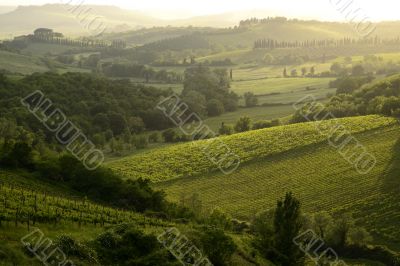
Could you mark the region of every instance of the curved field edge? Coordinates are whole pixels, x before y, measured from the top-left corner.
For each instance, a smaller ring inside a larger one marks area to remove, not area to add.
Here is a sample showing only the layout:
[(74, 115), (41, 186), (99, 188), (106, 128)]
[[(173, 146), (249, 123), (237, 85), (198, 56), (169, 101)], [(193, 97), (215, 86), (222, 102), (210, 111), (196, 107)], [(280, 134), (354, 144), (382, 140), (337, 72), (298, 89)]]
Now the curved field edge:
[[(109, 163), (108, 166), (119, 173), (128, 178), (142, 178), (149, 179), (153, 182), (160, 182), (185, 177), (197, 176), (202, 174), (214, 172), (218, 170), (218, 166), (213, 163), (207, 156), (207, 154), (219, 154), (219, 146), (221, 142), (227, 145), (232, 152), (239, 157), (242, 165), (253, 160), (258, 160), (265, 157), (313, 144), (322, 142), (327, 140), (328, 132), (337, 124), (341, 125), (352, 134), (363, 132), (388, 126), (395, 124), (397, 120), (393, 118), (372, 115), (370, 116), (346, 118), (317, 122), (312, 122), (282, 126), (259, 130), (251, 131), (235, 135), (219, 137), (217, 142), (215, 139), (198, 141), (171, 146), (155, 150), (144, 154), (128, 157), (115, 161)], [(207, 153), (203, 152), (206, 147)]]
[(258, 212), (273, 208), (276, 204), (276, 200), (290, 190), (301, 200), (305, 212), (312, 213), (320, 211), (327, 211), (332, 213), (343, 212), (351, 212), (359, 224), (365, 227), (373, 234), (375, 243), (388, 245), (393, 249), (400, 251), (400, 125), (386, 127), (361, 133), (354, 135), (378, 161), (372, 171), (365, 175), (359, 174), (352, 165), (342, 158), (340, 154), (326, 143), (318, 143), (249, 163), (229, 176), (218, 173), (209, 174), (198, 177), (178, 179), (156, 184), (155, 187), (165, 191), (169, 200), (178, 202), (184, 196), (189, 197), (196, 193), (202, 202), (204, 209), (212, 209), (218, 207), (236, 218), (248, 219)]

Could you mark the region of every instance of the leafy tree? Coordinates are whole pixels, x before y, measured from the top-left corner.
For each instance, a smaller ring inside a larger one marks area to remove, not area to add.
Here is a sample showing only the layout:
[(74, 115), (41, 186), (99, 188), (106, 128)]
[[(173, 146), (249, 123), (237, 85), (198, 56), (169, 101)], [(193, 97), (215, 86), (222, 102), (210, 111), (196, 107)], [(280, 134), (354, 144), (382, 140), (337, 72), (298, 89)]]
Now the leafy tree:
[(25, 143), (18, 142), (14, 144), (12, 144), (5, 142), (3, 146), (2, 153), (3, 153), (0, 158), (0, 164), (6, 166), (6, 167), (19, 168), (33, 169), (34, 167), (33, 152), (32, 147)]
[(236, 251), (237, 247), (234, 242), (229, 236), (225, 235), (224, 231), (220, 229), (206, 229), (203, 233), (201, 237), (202, 249), (207, 256), (213, 264), (213, 265), (218, 266), (230, 265), (231, 258), (234, 252)]
[(287, 72), (286, 66), (283, 71), (283, 77), (286, 77), (284, 78), (288, 77)]
[(191, 112), (195, 113), (201, 117), (205, 117), (207, 114), (206, 109), (207, 105), (205, 96), (199, 92), (195, 91), (189, 91), (188, 93), (184, 95), (182, 99), (189, 107)]
[(305, 76), (307, 72), (307, 68), (305, 67), (304, 66), (301, 70), (303, 78)]
[(326, 212), (321, 212), (314, 214), (313, 220), (316, 231), (322, 239), (325, 239), (326, 235), (327, 232), (329, 227), (332, 223), (332, 217)]
[(299, 235), (302, 228), (301, 207), (300, 203), (291, 193), (287, 193), (284, 199), (277, 202), (277, 207), (275, 211), (273, 227), (274, 229), (274, 246), (277, 251), (285, 257), (282, 265), (294, 266), (297, 265), (304, 265), (304, 258), (305, 254), (293, 243), (293, 239), (294, 239)]
[(331, 234), (330, 238), (333, 246), (336, 246), (342, 248), (346, 246), (348, 242), (349, 233), (351, 229), (354, 225), (354, 221), (351, 215), (347, 214), (341, 214), (337, 219), (336, 217), (335, 221)]
[(123, 224), (100, 235), (91, 243), (99, 257), (101, 264), (106, 265), (136, 265), (140, 266), (163, 265), (169, 266), (176, 265), (176, 260), (171, 256), (169, 256), (168, 252), (160, 246), (156, 237), (152, 235), (145, 235), (142, 231), (127, 225)]
[(291, 71), (291, 77), (297, 77), (298, 76), (297, 71), (298, 70), (294, 69), (292, 70)]
[(224, 106), (221, 101), (220, 101), (216, 99), (213, 99), (209, 101), (207, 105), (207, 112), (209, 116), (218, 116), (224, 113), (225, 111)]
[(258, 100), (257, 96), (253, 95), (255, 94), (251, 92), (247, 92), (244, 94), (245, 102), (246, 107), (252, 107), (257, 106), (258, 102)]
[(310, 72), (311, 76), (314, 76), (315, 74), (315, 67), (314, 66), (310, 68)]
[(239, 119), (236, 124), (234, 128), (236, 132), (240, 133), (241, 132), (245, 132), (250, 130), (251, 128), (251, 119), (249, 117), (245, 116), (240, 118)]

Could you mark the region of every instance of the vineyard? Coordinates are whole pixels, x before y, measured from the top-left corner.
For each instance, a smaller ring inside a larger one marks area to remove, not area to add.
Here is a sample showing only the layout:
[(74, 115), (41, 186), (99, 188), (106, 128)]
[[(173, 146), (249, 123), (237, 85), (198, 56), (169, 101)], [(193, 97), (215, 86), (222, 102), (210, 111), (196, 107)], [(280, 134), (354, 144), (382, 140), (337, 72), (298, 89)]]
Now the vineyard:
[(73, 198), (62, 197), (58, 195), (45, 193), (34, 190), (24, 188), (11, 183), (0, 182), (0, 226), (3, 224), (16, 224), (14, 226), (25, 225), (28, 229), (38, 223), (43, 224), (52, 224), (56, 225), (66, 223), (73, 223), (81, 226), (89, 224), (96, 226), (104, 226), (123, 223), (134, 223), (146, 227), (146, 225), (162, 227), (168, 225), (168, 223), (158, 219), (153, 219), (137, 213), (113, 208), (102, 205), (92, 203), (84, 198), (73, 197)]
[(210, 209), (217, 207), (236, 217), (246, 219), (258, 212), (274, 208), (277, 199), (287, 191), (292, 191), (302, 201), (304, 211), (310, 213), (321, 211), (327, 211), (334, 213), (341, 211), (351, 212), (361, 225), (367, 228), (374, 236), (378, 243), (389, 244), (398, 249), (400, 245), (400, 228), (399, 224), (400, 214), (400, 182), (399, 178), (400, 162), (400, 126), (394, 125), (354, 135), (377, 159), (377, 164), (373, 170), (366, 175), (361, 175), (356, 172), (353, 166), (343, 159), (337, 151), (325, 143), (317, 143), (287, 152), (270, 156), (262, 160), (248, 163), (229, 176), (219, 173), (204, 175), (197, 178), (185, 178), (156, 184), (157, 188), (164, 189), (170, 200), (177, 201), (185, 194), (189, 195), (200, 192), (199, 196), (203, 203), (203, 207)]
[[(240, 157), (242, 167), (245, 163), (303, 147), (313, 144), (324, 142), (327, 138), (326, 134), (334, 123), (338, 122), (353, 134), (389, 126), (396, 123), (396, 119), (377, 116), (346, 118), (338, 120), (323, 121), (319, 125), (321, 132), (316, 128), (316, 124), (310, 123), (296, 124), (254, 131), (222, 137), (219, 139), (230, 148), (232, 152)], [(205, 140), (195, 142), (176, 145), (125, 158), (109, 163), (109, 167), (126, 176), (149, 179), (154, 182), (165, 181), (185, 177), (195, 176), (216, 171), (219, 168), (209, 160), (203, 150), (206, 146), (208, 154), (218, 154), (218, 146), (219, 142), (214, 142)]]

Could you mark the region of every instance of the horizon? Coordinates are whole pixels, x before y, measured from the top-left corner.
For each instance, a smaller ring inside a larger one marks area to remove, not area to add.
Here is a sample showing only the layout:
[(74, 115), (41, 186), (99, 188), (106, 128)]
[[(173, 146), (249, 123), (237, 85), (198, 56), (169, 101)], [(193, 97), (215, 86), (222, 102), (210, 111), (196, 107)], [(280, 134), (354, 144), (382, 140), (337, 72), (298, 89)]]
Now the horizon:
[[(285, 0), (278, 3), (259, 3), (255, 0), (251, 0), (244, 3), (236, 1), (235, 2), (221, 1), (215, 3), (211, 0), (202, 1), (200, 5), (196, 3), (177, 0), (168, 3), (157, 0), (151, 0), (144, 2), (132, 4), (125, 1), (114, 1), (113, 4), (101, 0), (77, 1), (70, 0), (48, 1), (37, 0), (28, 2), (23, 0), (14, 1), (6, 0), (0, 6), (4, 7), (33, 6), (42, 6), (48, 4), (69, 4), (76, 5), (81, 3), (85, 5), (113, 6), (132, 11), (138, 11), (150, 16), (166, 20), (176, 20), (187, 19), (195, 17), (222, 15), (232, 13), (236, 14), (243, 13), (248, 13), (248, 16), (261, 17), (260, 12), (266, 12), (265, 16), (282, 16), (301, 19), (340, 22), (346, 22), (345, 14), (336, 8), (335, 5), (343, 5), (342, 0), (328, 0), (324, 1), (312, 0), (307, 0), (300, 3), (293, 0)], [(376, 2), (365, 3), (360, 1), (348, 0), (343, 3), (353, 5), (353, 11), (361, 11), (368, 20), (374, 22), (399, 20), (396, 10), (396, 8), (389, 8), (389, 5), (398, 6), (393, 0), (383, 0), (378, 3)], [(290, 10), (286, 7), (291, 6)]]

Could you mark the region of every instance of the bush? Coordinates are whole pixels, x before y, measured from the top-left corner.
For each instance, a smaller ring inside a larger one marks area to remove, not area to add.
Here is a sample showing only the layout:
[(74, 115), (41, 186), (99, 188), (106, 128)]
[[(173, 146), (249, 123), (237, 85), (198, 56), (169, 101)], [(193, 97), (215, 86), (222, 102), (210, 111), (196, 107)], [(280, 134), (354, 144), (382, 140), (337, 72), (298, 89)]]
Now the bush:
[(249, 117), (245, 116), (246, 117), (241, 117), (237, 122), (235, 126), (235, 131), (239, 133), (241, 132), (245, 132), (250, 130), (251, 128), (251, 119)]
[(157, 132), (153, 132), (155, 133), (151, 133), (149, 137), (149, 141), (152, 143), (156, 143), (160, 142), (161, 138), (160, 134)]
[(162, 134), (163, 137), (165, 142), (170, 143), (176, 142), (178, 138), (178, 134), (174, 131), (176, 130), (170, 129), (166, 129), (168, 130), (165, 130)]
[(261, 121), (258, 121), (254, 123), (252, 129), (255, 130), (267, 128), (269, 128), (273, 126), (272, 122), (269, 120), (265, 120)]
[(236, 251), (237, 247), (230, 236), (225, 235), (224, 231), (219, 229), (205, 229), (200, 238), (204, 252), (210, 260), (215, 266), (219, 266), (230, 265), (231, 258), (234, 252)]

